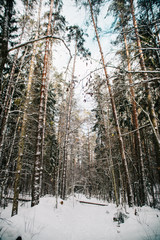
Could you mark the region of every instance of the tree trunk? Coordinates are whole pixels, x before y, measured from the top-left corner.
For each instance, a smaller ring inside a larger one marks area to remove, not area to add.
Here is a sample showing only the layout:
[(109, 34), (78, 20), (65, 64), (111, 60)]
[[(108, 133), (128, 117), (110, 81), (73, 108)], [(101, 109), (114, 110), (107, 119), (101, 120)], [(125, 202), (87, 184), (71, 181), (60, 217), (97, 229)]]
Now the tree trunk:
[(5, 201), (7, 196), (6, 195), (8, 186), (7, 185), (9, 174), (9, 169), (11, 162), (11, 158), (13, 150), (14, 144), (15, 146), (15, 141), (17, 133), (17, 129), (19, 125), (20, 115), (18, 118), (14, 132), (14, 134), (10, 150), (9, 156), (7, 160), (7, 162), (5, 168), (4, 175), (1, 182), (0, 189), (0, 206), (2, 206), (2, 199), (4, 196), (5, 194), (4, 205), (6, 205)]
[[(132, 108), (132, 114), (134, 130), (136, 130), (135, 133), (135, 145), (138, 147), (134, 148), (138, 150), (138, 155), (139, 161), (138, 165), (140, 166), (140, 171), (137, 169), (139, 173), (138, 176), (140, 180), (140, 188), (141, 204), (144, 205), (145, 205), (146, 195), (145, 197), (146, 190), (144, 166), (142, 151), (141, 141), (139, 127), (137, 111), (135, 99), (135, 92), (134, 90), (132, 76), (130, 72), (128, 75), (129, 79), (130, 89), (131, 98)], [(129, 53), (127, 41), (125, 31), (124, 25), (123, 27), (123, 34), (125, 46), (126, 53), (127, 59), (128, 69), (129, 73), (131, 70), (131, 66)], [(123, 26), (123, 17), (121, 14), (122, 24)]]
[(133, 196), (131, 182), (129, 174), (128, 166), (126, 157), (124, 147), (124, 143), (122, 138), (119, 124), (117, 114), (115, 103), (111, 87), (109, 79), (107, 72), (105, 63), (103, 53), (101, 46), (101, 45), (98, 34), (97, 29), (94, 18), (93, 13), (91, 2), (92, 1), (88, 0), (88, 4), (89, 3), (92, 20), (94, 27), (95, 32), (98, 44), (102, 62), (105, 75), (107, 84), (110, 97), (111, 101), (112, 109), (115, 122), (115, 125), (119, 141), (121, 156), (124, 166), (125, 173), (126, 177), (128, 191), (128, 202), (129, 206), (132, 206), (133, 204)]
[[(38, 124), (37, 137), (36, 152), (35, 157), (34, 168), (32, 184), (32, 197), (31, 206), (34, 206), (38, 204), (39, 203), (40, 191), (40, 168), (42, 157), (42, 148), (43, 140), (42, 142), (43, 136), (43, 129), (45, 126), (43, 125), (44, 121), (45, 95), (46, 94), (47, 76), (48, 57), (49, 55), (49, 40), (47, 37), (46, 42), (45, 50), (44, 61), (43, 71), (42, 78), (41, 91), (40, 98), (39, 113)], [(51, 23), (53, 10), (54, 0), (51, 0), (50, 7), (50, 11), (48, 20), (47, 35), (50, 35), (51, 31)]]
[[(97, 90), (98, 98), (100, 108), (101, 116), (102, 114), (102, 119), (104, 127), (106, 139), (107, 140), (108, 138), (108, 145), (106, 140), (106, 149), (108, 149), (109, 146), (109, 165), (111, 169), (111, 175), (113, 183), (112, 183), (113, 185), (116, 202), (117, 207), (119, 204), (119, 202), (117, 190), (116, 178), (115, 177), (114, 165), (112, 157), (112, 153), (111, 140), (110, 135), (109, 122), (108, 120), (106, 125), (106, 123), (103, 109), (101, 100), (99, 96), (100, 96), (100, 90), (98, 86)], [(108, 115), (107, 117), (109, 120), (109, 111), (107, 110)], [(108, 106), (107, 107), (108, 109)]]
[[(43, 121), (42, 138), (42, 154), (40, 168), (40, 192), (42, 195), (43, 189), (43, 175), (44, 155), (45, 139), (45, 131), (46, 119), (47, 109), (48, 95), (49, 79), (50, 79), (49, 74), (49, 72), (47, 72), (46, 78), (49, 78), (47, 79), (46, 80), (46, 86), (45, 97), (44, 108)], [(50, 46), (50, 50), (48, 50), (49, 59), (48, 63), (50, 66), (51, 68), (52, 56), (52, 48), (53, 42), (51, 42)], [(54, 15), (54, 17), (52, 27), (53, 30), (54, 28), (56, 19)], [(55, 11), (57, 11), (58, 3), (58, 1), (57, 1), (55, 9)], [(50, 31), (51, 33), (51, 28)], [(48, 70), (48, 65), (47, 68)]]
[(77, 52), (77, 41), (76, 39), (75, 48), (75, 53), (73, 62), (72, 77), (70, 85), (69, 93), (68, 106), (67, 104), (66, 115), (67, 113), (66, 120), (65, 138), (64, 140), (63, 157), (64, 158), (63, 161), (62, 178), (62, 184), (61, 195), (62, 199), (65, 199), (66, 191), (66, 187), (67, 175), (66, 177), (67, 171), (67, 155), (68, 141), (70, 126), (71, 115), (72, 107), (73, 98), (74, 80), (75, 66), (76, 62)]
[[(24, 104), (24, 108), (22, 124), (19, 142), (18, 147), (18, 152), (17, 163), (15, 180), (14, 191), (14, 197), (12, 209), (12, 216), (16, 215), (18, 212), (18, 202), (20, 183), (20, 176), (22, 167), (22, 163), (24, 147), (25, 137), (26, 133), (27, 117), (27, 112), (29, 105), (30, 98), (31, 92), (32, 81), (33, 77), (35, 61), (36, 50), (37, 46), (37, 42), (34, 42), (30, 68), (29, 75), (26, 92), (26, 99)], [(37, 30), (36, 34), (35, 39), (38, 39), (38, 35), (40, 22), (40, 16), (41, 6), (42, 0), (40, 2), (38, 14), (37, 26)]]

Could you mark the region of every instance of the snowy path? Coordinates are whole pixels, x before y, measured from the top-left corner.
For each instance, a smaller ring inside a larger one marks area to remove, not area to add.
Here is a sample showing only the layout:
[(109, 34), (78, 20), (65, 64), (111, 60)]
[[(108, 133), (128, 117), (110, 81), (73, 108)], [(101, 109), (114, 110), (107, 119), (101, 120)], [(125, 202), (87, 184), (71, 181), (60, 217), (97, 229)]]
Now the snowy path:
[[(39, 205), (33, 208), (27, 207), (27, 204), (20, 209), (18, 216), (8, 219), (13, 222), (14, 227), (6, 229), (6, 231), (3, 235), (2, 240), (14, 240), (13, 236), (17, 236), (19, 235), (23, 236), (23, 240), (99, 240), (160, 240), (160, 211), (146, 207), (139, 210), (139, 216), (134, 216), (134, 209), (129, 209), (129, 218), (125, 220), (125, 222), (118, 227), (116, 222), (113, 222), (113, 217), (117, 210), (114, 204), (110, 204), (107, 206), (98, 206), (78, 203), (78, 201), (72, 199), (65, 201), (63, 205), (59, 205), (58, 209), (54, 209), (55, 203), (55, 199), (51, 197), (46, 197), (41, 199), (41, 201)], [(6, 217), (10, 210), (9, 208), (1, 212), (1, 217)], [(98, 201), (94, 199), (93, 201)]]

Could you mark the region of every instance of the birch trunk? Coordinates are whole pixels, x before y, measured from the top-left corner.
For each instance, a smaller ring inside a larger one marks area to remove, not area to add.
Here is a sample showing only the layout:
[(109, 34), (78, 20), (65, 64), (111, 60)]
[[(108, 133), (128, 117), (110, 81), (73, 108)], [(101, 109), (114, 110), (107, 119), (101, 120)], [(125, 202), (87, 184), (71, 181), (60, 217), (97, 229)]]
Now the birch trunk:
[(111, 101), (112, 109), (115, 122), (115, 125), (119, 141), (119, 143), (121, 155), (122, 160), (124, 167), (126, 178), (127, 186), (128, 198), (128, 202), (129, 206), (132, 206), (133, 204), (133, 195), (131, 183), (128, 167), (127, 161), (125, 153), (124, 144), (121, 134), (120, 128), (118, 120), (116, 108), (114, 99), (111, 87), (110, 82), (107, 71), (105, 63), (102, 49), (99, 37), (97, 30), (96, 24), (95, 23), (95, 19), (94, 19), (92, 7), (91, 2), (92, 1), (88, 0), (88, 4), (89, 3), (92, 20), (94, 27), (95, 32), (98, 44), (102, 62), (105, 76)]

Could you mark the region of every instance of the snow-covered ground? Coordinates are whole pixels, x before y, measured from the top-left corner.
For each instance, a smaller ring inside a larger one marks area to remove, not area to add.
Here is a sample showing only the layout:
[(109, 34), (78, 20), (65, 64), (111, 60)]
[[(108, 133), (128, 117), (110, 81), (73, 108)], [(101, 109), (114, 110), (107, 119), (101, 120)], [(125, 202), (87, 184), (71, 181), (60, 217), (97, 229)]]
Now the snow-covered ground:
[(100, 202), (96, 199), (91, 199), (89, 200), (83, 196), (80, 195), (75, 198), (71, 197), (67, 200), (63, 202), (63, 205), (60, 204), (61, 199), (59, 202), (58, 209), (55, 208), (55, 198), (49, 196), (41, 198), (39, 205), (32, 208), (30, 207), (30, 203), (24, 203), (20, 206), (18, 215), (10, 218), (11, 210), (11, 204), (5, 209), (0, 209), (0, 240), (16, 240), (17, 236), (21, 236), (23, 240), (99, 240), (160, 240), (160, 211), (148, 207), (136, 208), (138, 214), (135, 216), (135, 208), (127, 208), (127, 213), (123, 223), (119, 224), (113, 221), (113, 218), (119, 209), (113, 204), (107, 204), (107, 206), (102, 206), (78, 203), (81, 200), (95, 202)]

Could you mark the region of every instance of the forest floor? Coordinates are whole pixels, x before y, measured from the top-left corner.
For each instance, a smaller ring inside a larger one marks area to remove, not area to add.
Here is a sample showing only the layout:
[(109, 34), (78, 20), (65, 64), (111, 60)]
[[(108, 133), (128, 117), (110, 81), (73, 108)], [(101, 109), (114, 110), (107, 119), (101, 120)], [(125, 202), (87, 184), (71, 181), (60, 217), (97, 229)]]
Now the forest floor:
[[(16, 240), (17, 236), (21, 236), (23, 240), (97, 240), (160, 240), (160, 211), (149, 207), (136, 208), (137, 215), (135, 215), (135, 208), (127, 208), (127, 215), (123, 208), (117, 207), (113, 204), (100, 201), (96, 199), (88, 199), (80, 194), (75, 197), (71, 197), (60, 205), (61, 199), (58, 200), (58, 209), (55, 208), (56, 201), (55, 198), (48, 196), (41, 198), (39, 205), (32, 208), (30, 206), (30, 202), (21, 203), (18, 215), (11, 218), (10, 216), (11, 212), (11, 204), (5, 209), (0, 209), (0, 240)], [(124, 223), (119, 223), (113, 220), (113, 219), (119, 211), (124, 215)], [(80, 203), (79, 201), (93, 202), (106, 204), (108, 206), (101, 206), (90, 204)]]

